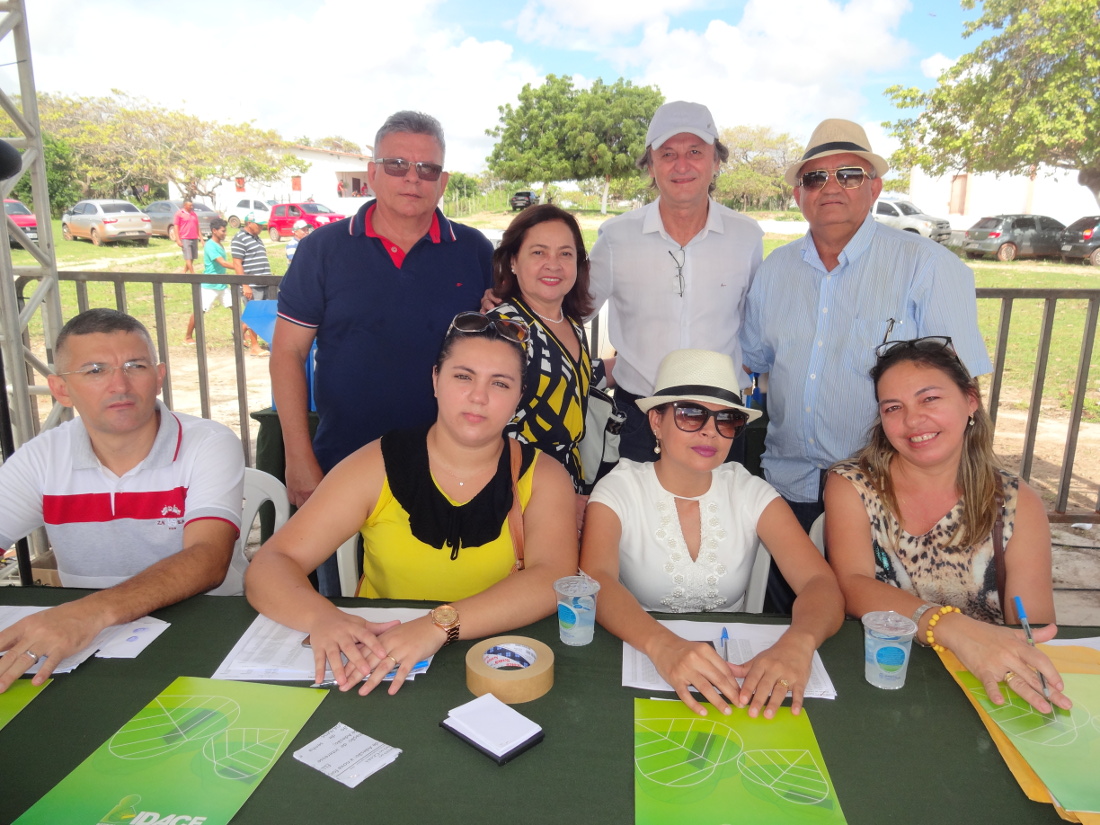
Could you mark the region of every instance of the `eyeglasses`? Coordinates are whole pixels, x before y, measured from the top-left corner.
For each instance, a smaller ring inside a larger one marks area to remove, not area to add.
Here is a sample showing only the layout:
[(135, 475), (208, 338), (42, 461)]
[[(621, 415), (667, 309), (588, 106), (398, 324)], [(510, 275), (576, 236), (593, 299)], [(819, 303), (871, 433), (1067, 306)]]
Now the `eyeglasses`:
[(475, 311), (468, 311), (457, 314), (452, 321), (448, 333), (452, 330), (462, 333), (476, 334), (485, 332), (491, 328), (500, 337), (518, 344), (524, 347), (530, 335), (529, 326), (524, 322), (500, 318), (494, 319)]
[(411, 167), (415, 167), (418, 178), (425, 181), (433, 182), (439, 180), (444, 168), (438, 164), (423, 162), (415, 162), (400, 158), (375, 158), (374, 163), (381, 164), (387, 175), (399, 177), (405, 177)]
[(682, 253), (684, 259), (680, 260), (672, 250), (668, 250), (669, 255), (673, 259), (676, 270), (676, 288), (680, 297), (683, 297), (685, 289), (685, 281), (682, 270), (686, 264), (686, 252), (682, 246), (679, 251)]
[(148, 360), (132, 360), (124, 362), (121, 366), (116, 367), (101, 363), (90, 363), (76, 370), (55, 373), (59, 376), (76, 375), (81, 376), (83, 380), (94, 382), (102, 382), (106, 380), (117, 370), (121, 370), (125, 376), (134, 379), (144, 375), (147, 371), (152, 369), (153, 365)]
[(834, 170), (820, 169), (803, 173), (799, 177), (799, 185), (806, 190), (814, 191), (822, 189), (827, 183), (831, 174), (841, 187), (845, 189), (855, 189), (861, 187), (865, 181), (870, 177), (870, 173), (858, 166), (853, 167), (842, 167)]
[(733, 439), (737, 437), (747, 424), (749, 416), (745, 412), (735, 409), (725, 409), (714, 411), (695, 403), (687, 402), (673, 402), (673, 420), (679, 430), (686, 432), (696, 432), (704, 428), (708, 420), (713, 417), (715, 421), (715, 428), (719, 435), (728, 439)]
[(887, 341), (876, 347), (875, 351), (876, 357), (880, 359), (896, 353), (903, 349), (911, 349), (921, 351), (936, 351), (942, 349), (948, 349), (958, 359), (958, 355), (953, 345), (951, 336), (927, 336), (915, 339)]

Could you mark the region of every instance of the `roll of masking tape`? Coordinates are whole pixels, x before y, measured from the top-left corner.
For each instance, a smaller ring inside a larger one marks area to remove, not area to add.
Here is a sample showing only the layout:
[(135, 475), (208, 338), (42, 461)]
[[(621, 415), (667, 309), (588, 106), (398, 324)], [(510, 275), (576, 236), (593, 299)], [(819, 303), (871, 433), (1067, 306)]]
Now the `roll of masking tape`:
[(491, 693), (506, 704), (524, 703), (539, 698), (549, 691), (553, 684), (553, 672), (554, 656), (552, 650), (542, 642), (522, 636), (501, 636), (481, 641), (469, 649), (466, 656), (467, 687), (476, 696)]

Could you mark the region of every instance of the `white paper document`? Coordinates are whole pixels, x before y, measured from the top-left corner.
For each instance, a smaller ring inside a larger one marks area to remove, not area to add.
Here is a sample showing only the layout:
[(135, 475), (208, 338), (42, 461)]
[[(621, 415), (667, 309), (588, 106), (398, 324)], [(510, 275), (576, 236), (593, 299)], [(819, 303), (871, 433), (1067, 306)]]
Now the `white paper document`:
[[(261, 615), (256, 618), (214, 673), (211, 678), (230, 680), (297, 681), (313, 681), (315, 677), (314, 651), (302, 645), (305, 635), (302, 631), (289, 628)], [(361, 608), (340, 608), (346, 612), (379, 623), (396, 619), (405, 622), (428, 614), (426, 609), (365, 607)], [(416, 674), (425, 672), (431, 662), (430, 658), (422, 662), (418, 662), (407, 678), (413, 679)], [(332, 671), (326, 670), (326, 679), (332, 679)], [(385, 679), (391, 679), (392, 671)]]
[(334, 727), (293, 754), (294, 758), (351, 788), (355, 787), (366, 778), (396, 760), (402, 751), (380, 742), (341, 723)]
[(1087, 637), (1083, 638), (1073, 639), (1068, 638), (1062, 639), (1053, 639), (1041, 644), (1060, 646), (1078, 646), (1090, 648), (1096, 650), (1100, 650), (1100, 637)]
[[(728, 633), (728, 661), (739, 665), (774, 644), (789, 626), (783, 625), (732, 624), (678, 620), (668, 620), (659, 622), (677, 635), (690, 641), (717, 643), (724, 628)], [(622, 686), (651, 690), (673, 691), (672, 687), (661, 678), (652, 662), (646, 655), (624, 642), (623, 647)], [(836, 699), (836, 690), (816, 650), (812, 660), (810, 678), (804, 693), (805, 698)], [(722, 655), (722, 645), (716, 644), (719, 654)]]
[[(84, 648), (63, 659), (53, 670), (54, 674), (69, 673), (94, 654), (99, 658), (134, 658), (169, 627), (169, 623), (152, 617), (145, 617), (135, 621), (105, 628)], [(0, 631), (5, 629), (25, 617), (49, 609), (44, 606), (0, 606)], [(37, 673), (41, 666), (41, 661), (27, 670), (28, 675)]]
[(542, 730), (540, 726), (506, 704), (489, 692), (451, 710), (444, 724), (467, 739), (499, 758), (504, 756), (524, 743), (539, 735)]

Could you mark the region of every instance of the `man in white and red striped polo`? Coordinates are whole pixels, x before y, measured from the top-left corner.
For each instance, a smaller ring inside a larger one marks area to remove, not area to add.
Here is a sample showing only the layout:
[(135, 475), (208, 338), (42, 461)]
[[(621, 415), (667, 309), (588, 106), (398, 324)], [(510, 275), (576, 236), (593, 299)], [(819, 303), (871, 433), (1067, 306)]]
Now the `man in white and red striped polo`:
[(56, 374), (48, 377), (51, 392), (62, 405), (74, 408), (80, 417), (42, 434), (18, 449), (0, 468), (0, 547), (6, 548), (38, 527), (45, 525), (63, 586), (100, 588), (84, 598), (27, 617), (0, 633), (0, 693), (35, 662), (43, 662), (33, 682), (40, 685), (64, 657), (87, 645), (102, 628), (132, 620), (201, 592), (241, 593), (244, 557), (233, 558), (241, 517), (244, 461), (238, 436), (222, 424), (169, 411), (157, 398), (165, 374), (146, 328), (131, 316), (109, 309), (92, 309), (70, 320), (58, 336), (55, 351)]

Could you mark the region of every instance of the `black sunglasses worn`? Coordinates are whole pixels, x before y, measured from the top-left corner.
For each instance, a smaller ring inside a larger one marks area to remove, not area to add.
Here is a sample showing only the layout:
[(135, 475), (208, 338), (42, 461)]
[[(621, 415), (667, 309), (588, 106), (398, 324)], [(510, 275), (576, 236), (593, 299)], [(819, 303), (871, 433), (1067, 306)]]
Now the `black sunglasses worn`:
[(405, 177), (411, 167), (415, 167), (418, 178), (425, 181), (433, 182), (439, 180), (444, 168), (438, 164), (426, 162), (414, 162), (401, 158), (375, 158), (374, 163), (381, 164), (387, 175), (399, 177)]
[(827, 169), (820, 169), (799, 174), (799, 185), (804, 189), (812, 191), (821, 189), (827, 184), (830, 174), (843, 189), (858, 189), (869, 177), (869, 173), (861, 167), (856, 166), (852, 167), (842, 167), (831, 171)]
[(716, 430), (720, 436), (729, 439), (735, 439), (748, 423), (749, 416), (741, 410), (733, 409), (725, 409), (713, 411), (697, 403), (680, 401), (672, 403), (674, 424), (683, 432), (696, 432), (702, 429), (710, 418), (714, 418)]

